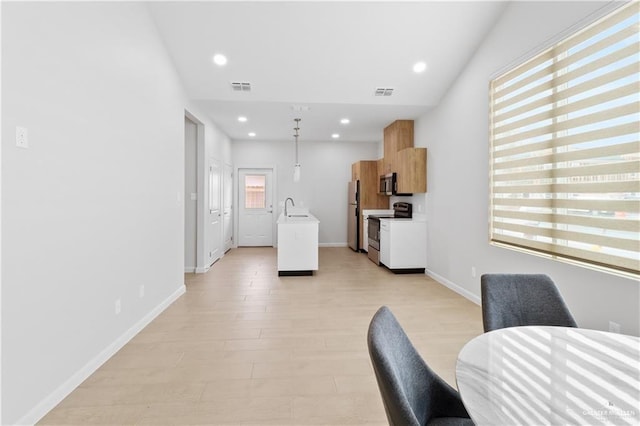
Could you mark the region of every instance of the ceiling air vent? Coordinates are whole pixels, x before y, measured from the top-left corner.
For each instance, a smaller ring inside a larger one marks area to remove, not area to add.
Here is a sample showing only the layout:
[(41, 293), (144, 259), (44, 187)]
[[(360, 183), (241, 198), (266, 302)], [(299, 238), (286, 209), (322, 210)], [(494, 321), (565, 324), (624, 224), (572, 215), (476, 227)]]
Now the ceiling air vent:
[(391, 96), (393, 93), (394, 88), (376, 88), (375, 92), (375, 96)]
[(251, 83), (247, 82), (232, 82), (231, 84), (233, 91), (243, 92), (247, 92), (251, 91)]

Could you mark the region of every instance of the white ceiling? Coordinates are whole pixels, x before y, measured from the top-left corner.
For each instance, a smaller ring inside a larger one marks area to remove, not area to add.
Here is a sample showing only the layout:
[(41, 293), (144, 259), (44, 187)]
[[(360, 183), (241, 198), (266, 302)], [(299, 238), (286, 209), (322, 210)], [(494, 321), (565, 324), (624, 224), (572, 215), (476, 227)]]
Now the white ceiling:
[[(294, 118), (301, 117), (300, 140), (327, 141), (333, 133), (340, 133), (340, 141), (378, 141), (382, 139), (382, 129), (396, 119), (415, 119), (437, 103), (470, 58), (508, 2), (468, 1), (354, 2), (258, 1), (148, 2), (151, 14), (181, 77), (187, 93), (232, 140), (247, 140), (249, 131), (255, 132), (258, 140), (293, 140)], [(251, 92), (236, 92), (231, 89), (231, 81), (251, 82)], [(215, 53), (222, 53), (228, 57), (227, 66), (219, 67), (211, 62)], [(377, 97), (373, 94), (378, 87), (393, 88), (395, 93), (389, 97)], [(412, 71), (413, 64), (425, 60), (428, 70), (419, 75)], [(309, 107), (307, 111), (293, 111), (293, 105)], [(343, 126), (338, 120), (348, 117), (352, 123)], [(237, 121), (240, 114), (249, 118), (245, 124)]]

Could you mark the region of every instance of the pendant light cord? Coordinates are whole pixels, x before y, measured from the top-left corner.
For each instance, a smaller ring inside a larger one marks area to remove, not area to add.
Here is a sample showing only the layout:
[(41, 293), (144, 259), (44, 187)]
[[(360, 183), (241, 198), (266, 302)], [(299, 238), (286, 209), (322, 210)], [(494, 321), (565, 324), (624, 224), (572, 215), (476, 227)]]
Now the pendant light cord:
[(294, 135), (295, 139), (295, 165), (299, 164), (298, 155), (298, 140), (300, 127), (299, 129), (299, 122), (301, 121), (300, 117), (293, 120), (296, 122), (296, 127), (294, 127), (295, 133)]

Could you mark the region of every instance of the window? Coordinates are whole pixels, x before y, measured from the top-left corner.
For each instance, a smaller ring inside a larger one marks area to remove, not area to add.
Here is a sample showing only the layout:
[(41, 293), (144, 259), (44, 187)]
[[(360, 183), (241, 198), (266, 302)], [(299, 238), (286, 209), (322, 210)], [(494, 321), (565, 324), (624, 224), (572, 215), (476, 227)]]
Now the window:
[(247, 175), (245, 178), (245, 209), (264, 209), (266, 206), (265, 190), (266, 182), (266, 175)]
[(640, 131), (639, 3), (631, 2), (490, 82), (490, 123), (491, 163), (490, 238), (493, 244), (518, 249), (638, 277), (640, 261)]

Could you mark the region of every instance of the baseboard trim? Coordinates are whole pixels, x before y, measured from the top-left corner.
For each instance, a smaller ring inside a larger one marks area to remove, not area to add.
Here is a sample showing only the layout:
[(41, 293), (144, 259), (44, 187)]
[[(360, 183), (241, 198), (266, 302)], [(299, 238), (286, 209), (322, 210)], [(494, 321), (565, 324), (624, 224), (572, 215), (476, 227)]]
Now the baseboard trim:
[(105, 349), (67, 380), (57, 389), (39, 403), (22, 418), (16, 423), (22, 425), (33, 425), (39, 421), (110, 358), (116, 353), (138, 333), (176, 300), (186, 292), (186, 286), (183, 284), (172, 294), (148, 313), (139, 321), (130, 328), (122, 335), (109, 345)]
[(184, 273), (195, 273), (197, 269), (196, 267), (185, 267), (184, 269)]
[(476, 304), (481, 306), (481, 300), (479, 296), (467, 290), (456, 284), (437, 274), (432, 271), (427, 269), (425, 272), (427, 275), (448, 288), (457, 293)]
[(321, 247), (346, 247), (348, 246), (347, 243), (319, 243), (318, 246)]
[(204, 267), (199, 267), (195, 268), (195, 273), (207, 273), (210, 268), (210, 266), (206, 266)]
[(289, 270), (285, 271), (278, 271), (278, 276), (311, 276), (314, 274), (314, 270)]

